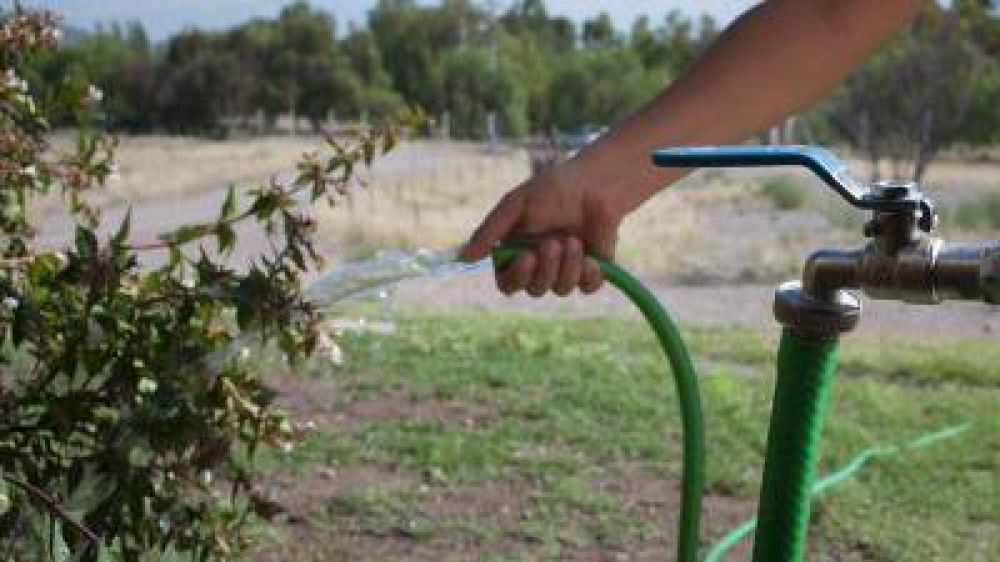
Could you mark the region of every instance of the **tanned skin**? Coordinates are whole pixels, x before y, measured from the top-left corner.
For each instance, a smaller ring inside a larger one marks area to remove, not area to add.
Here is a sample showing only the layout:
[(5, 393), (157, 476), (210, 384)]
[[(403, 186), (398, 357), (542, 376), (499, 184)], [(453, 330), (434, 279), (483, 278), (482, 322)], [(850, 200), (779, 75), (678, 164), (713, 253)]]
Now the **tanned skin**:
[(603, 282), (597, 263), (584, 254), (613, 257), (619, 225), (627, 215), (660, 190), (682, 177), (687, 171), (653, 167), (649, 153), (660, 147), (737, 143), (816, 102), (833, 89), (861, 61), (917, 15), (925, 5), (923, 0), (770, 0), (740, 16), (686, 73), (649, 103), (571, 159), (544, 172), (510, 191), (491, 211), (463, 249), (462, 259), (473, 262), (487, 257), (495, 242), (514, 239), (528, 239), (538, 242), (533, 251), (525, 251), (515, 262), (496, 274), (498, 289), (509, 295), (525, 289), (531, 296), (541, 296), (551, 291), (564, 297), (577, 288), (586, 293), (597, 291)]

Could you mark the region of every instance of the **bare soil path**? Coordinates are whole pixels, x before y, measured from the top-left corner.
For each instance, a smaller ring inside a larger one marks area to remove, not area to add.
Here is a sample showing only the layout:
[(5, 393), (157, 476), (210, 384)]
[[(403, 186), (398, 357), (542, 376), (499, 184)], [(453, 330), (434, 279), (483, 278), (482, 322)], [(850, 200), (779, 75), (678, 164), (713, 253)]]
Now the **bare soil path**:
[[(579, 316), (599, 316), (613, 314), (637, 315), (632, 306), (612, 287), (606, 286), (596, 294), (587, 297), (576, 295), (565, 298), (549, 297), (534, 299), (523, 295), (504, 297), (495, 288), (489, 272), (477, 272), (459, 277), (409, 282), (399, 288), (397, 295), (401, 304), (429, 311), (467, 310), (474, 309), (546, 313)], [(974, 303), (951, 303), (941, 306), (918, 306), (892, 302), (866, 300), (862, 321), (856, 333), (856, 337), (871, 337), (879, 335), (926, 337), (942, 336), (961, 337), (980, 337), (1000, 334), (1000, 308)], [(701, 325), (739, 326), (769, 330), (777, 330), (771, 311), (775, 284), (749, 284), (688, 285), (650, 284), (651, 288), (680, 322)]]

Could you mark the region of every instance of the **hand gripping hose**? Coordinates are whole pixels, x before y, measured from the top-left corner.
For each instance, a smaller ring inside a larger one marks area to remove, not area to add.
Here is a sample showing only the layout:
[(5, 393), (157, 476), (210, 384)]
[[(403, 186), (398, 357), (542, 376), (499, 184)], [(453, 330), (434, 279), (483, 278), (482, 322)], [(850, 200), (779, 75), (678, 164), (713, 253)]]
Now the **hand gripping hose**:
[[(705, 452), (703, 416), (698, 378), (690, 356), (671, 317), (651, 292), (629, 273), (610, 260), (596, 257), (605, 279), (621, 291), (640, 311), (653, 330), (660, 345), (668, 358), (674, 377), (682, 414), (683, 446), (681, 513), (678, 533), (677, 562), (696, 562), (698, 556), (699, 530), (704, 474)], [(522, 250), (511, 246), (499, 246), (493, 252), (494, 267), (501, 269), (513, 261)]]

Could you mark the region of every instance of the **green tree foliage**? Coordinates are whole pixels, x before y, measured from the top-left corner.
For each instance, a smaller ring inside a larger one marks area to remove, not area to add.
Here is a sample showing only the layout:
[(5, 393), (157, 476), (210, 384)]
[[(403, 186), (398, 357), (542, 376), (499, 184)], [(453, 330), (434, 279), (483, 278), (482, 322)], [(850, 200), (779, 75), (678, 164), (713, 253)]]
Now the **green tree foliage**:
[(576, 28), (572, 21), (564, 17), (553, 17), (549, 15), (542, 0), (517, 0), (500, 19), (501, 24), (508, 33), (520, 39), (532, 39), (543, 51), (555, 54), (565, 54), (573, 51), (576, 46)]
[[(893, 177), (910, 177), (919, 181), (937, 153), (953, 141), (969, 138), (970, 130), (963, 127), (976, 105), (978, 95), (987, 94), (994, 64), (970, 36), (965, 22), (957, 12), (929, 11), (916, 23), (848, 79), (832, 105), (832, 121), (844, 137), (869, 157), (877, 177), (881, 160), (889, 160)], [(985, 111), (996, 111), (988, 107), (979, 107)]]
[(454, 122), (453, 133), (463, 137), (481, 138), (486, 135), (487, 114), (492, 112), (497, 115), (501, 130), (505, 135), (520, 136), (528, 131), (527, 108), (529, 100), (524, 81), (510, 60), (496, 56), (495, 51), (480, 48), (451, 51), (445, 55), (441, 63), (439, 103), (451, 113)]
[(563, 62), (556, 71), (550, 86), (549, 98), (552, 123), (557, 127), (564, 129), (576, 128), (586, 124), (597, 125), (612, 123), (637, 107), (664, 87), (666, 75), (646, 71), (638, 54), (633, 50), (622, 46), (581, 51)]
[(586, 20), (583, 25), (582, 36), (583, 44), (588, 48), (612, 46), (615, 42), (615, 30), (610, 15), (606, 12), (602, 12), (593, 19)]
[[(514, 0), (500, 13), (491, 12), (491, 3), (475, 0), (379, 0), (363, 25), (339, 33), (334, 17), (302, 0), (287, 5), (275, 18), (256, 19), (222, 32), (187, 30), (158, 45), (151, 45), (140, 25), (108, 25), (52, 55), (44, 55), (24, 74), (41, 93), (73, 77), (88, 76), (108, 94), (103, 117), (111, 128), (130, 131), (168, 131), (195, 134), (224, 134), (233, 127), (274, 126), (281, 116), (296, 115), (318, 130), (334, 115), (338, 120), (379, 119), (416, 104), (437, 116), (449, 113), (452, 134), (476, 139), (486, 133), (486, 115), (497, 114), (504, 135), (536, 134), (586, 124), (605, 126), (655, 93), (667, 80), (680, 76), (717, 37), (720, 28), (710, 16), (692, 17), (678, 10), (639, 18), (624, 32), (615, 29), (608, 14), (598, 13), (580, 24), (548, 13), (544, 0)], [(941, 147), (954, 142), (985, 144), (1000, 141), (996, 68), (1000, 59), (1000, 23), (996, 3), (988, 0), (956, 0), (938, 11), (961, 22), (944, 40), (929, 33), (926, 24), (918, 24), (919, 40), (907, 32), (851, 82), (903, 83), (896, 60), (924, 60), (902, 74), (915, 85), (906, 92), (954, 91), (936, 85), (960, 83), (970, 91), (960, 113), (935, 111), (935, 134)], [(894, 125), (875, 128), (902, 138), (923, 134), (904, 122), (914, 119), (914, 109), (901, 111), (903, 97), (864, 86), (848, 105), (845, 91), (807, 118), (813, 135), (825, 141), (858, 143), (859, 120), (883, 101), (893, 107), (878, 113)], [(974, 72), (955, 57), (958, 42), (981, 54)], [(917, 158), (895, 140), (894, 158)], [(61, 123), (73, 116), (54, 117)]]
[[(86, 203), (86, 191), (101, 187), (113, 169), (113, 142), (88, 127), (103, 102), (99, 89), (84, 82), (64, 81), (50, 87), (48, 100), (39, 100), (21, 74), (31, 60), (54, 48), (58, 35), (52, 15), (21, 11), (0, 16), (0, 186), (0, 424), (0, 550), (7, 560), (57, 561), (236, 560), (248, 544), (247, 522), (270, 515), (270, 506), (254, 492), (256, 452), (265, 446), (292, 444), (298, 431), (272, 404), (274, 395), (235, 352), (248, 337), (277, 347), (290, 363), (308, 357), (319, 339), (317, 312), (303, 296), (302, 279), (322, 262), (313, 245), (315, 226), (308, 205), (323, 199), (335, 203), (359, 169), (394, 145), (392, 129), (361, 132), (349, 144), (328, 140), (328, 157), (306, 156), (289, 182), (273, 181), (249, 191), (244, 202), (232, 188), (212, 221), (180, 227), (151, 243), (131, 240), (128, 217), (108, 236), (100, 235), (100, 217)], [(217, 64), (239, 64), (234, 53), (214, 53), (210, 46), (220, 38), (191, 35), (171, 46), (180, 76), (165, 79), (188, 88), (192, 98), (216, 98)], [(77, 229), (62, 252), (40, 247), (33, 238), (30, 203), (37, 195), (61, 191)], [(223, 258), (237, 245), (236, 224), (254, 222), (271, 236), (268, 248), (242, 269), (232, 269)], [(49, 108), (80, 117), (80, 138), (75, 148), (64, 153), (47, 143)], [(157, 268), (139, 268), (139, 252), (162, 252), (165, 262)], [(180, 111), (205, 119), (194, 107), (184, 106)]]

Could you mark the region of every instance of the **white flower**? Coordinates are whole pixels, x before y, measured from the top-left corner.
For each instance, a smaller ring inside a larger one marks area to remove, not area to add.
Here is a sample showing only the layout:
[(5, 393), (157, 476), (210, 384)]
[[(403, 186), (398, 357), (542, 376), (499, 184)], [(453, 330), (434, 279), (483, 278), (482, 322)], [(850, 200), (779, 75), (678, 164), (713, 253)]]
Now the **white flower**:
[(58, 264), (58, 268), (61, 270), (68, 266), (69, 262), (69, 258), (65, 253), (61, 252), (53, 252), (51, 255), (55, 258)]
[(10, 312), (14, 312), (19, 306), (19, 301), (16, 297), (8, 296), (3, 299), (2, 303), (4, 308)]
[(239, 353), (239, 357), (241, 361), (247, 361), (250, 357), (250, 349), (246, 347), (242, 347)]
[(33, 165), (29, 165), (22, 168), (21, 173), (24, 176), (32, 178), (36, 178), (38, 174), (37, 167)]
[(344, 355), (340, 346), (325, 333), (321, 333), (318, 338), (317, 345), (317, 351), (323, 355), (335, 365), (341, 365), (344, 361)]
[(208, 486), (212, 484), (213, 480), (213, 474), (211, 470), (203, 470), (200, 475), (200, 479), (203, 485)]
[(17, 75), (14, 69), (7, 69), (4, 74), (3, 81), (4, 86), (9, 89), (20, 92), (26, 92), (28, 88), (28, 83)]
[(294, 449), (294, 445), (290, 442), (283, 442), (281, 445), (281, 449), (283, 453), (288, 454), (290, 454)]
[(101, 102), (104, 98), (104, 92), (93, 84), (89, 84), (82, 100), (85, 105), (95, 105)]
[(186, 289), (190, 290), (195, 288), (196, 284), (195, 280), (190, 277), (184, 277), (180, 282), (181, 286)]
[(139, 382), (138, 387), (138, 391), (143, 394), (152, 394), (156, 392), (158, 385), (154, 380), (143, 377)]

